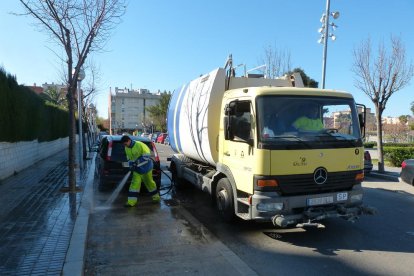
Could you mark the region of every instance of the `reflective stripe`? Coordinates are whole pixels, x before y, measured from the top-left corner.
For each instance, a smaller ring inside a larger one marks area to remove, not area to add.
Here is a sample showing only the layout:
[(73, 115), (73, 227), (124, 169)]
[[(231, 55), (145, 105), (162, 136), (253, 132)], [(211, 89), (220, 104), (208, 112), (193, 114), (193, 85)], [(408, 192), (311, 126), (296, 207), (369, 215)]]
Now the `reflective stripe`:
[(129, 191), (128, 194), (128, 198), (132, 197), (137, 198), (139, 194), (139, 192)]
[(137, 165), (136, 166), (136, 167), (140, 167), (145, 165), (150, 161), (146, 160), (148, 161), (141, 162)]

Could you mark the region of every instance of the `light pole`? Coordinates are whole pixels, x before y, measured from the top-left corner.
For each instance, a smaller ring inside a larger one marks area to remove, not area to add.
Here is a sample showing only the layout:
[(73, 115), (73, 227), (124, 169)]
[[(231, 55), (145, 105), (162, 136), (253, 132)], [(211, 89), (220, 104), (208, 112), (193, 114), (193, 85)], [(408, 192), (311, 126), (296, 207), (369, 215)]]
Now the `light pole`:
[(323, 55), (322, 76), (322, 89), (326, 88), (325, 87), (326, 64), (327, 55), (328, 39), (329, 36), (334, 42), (336, 40), (336, 36), (332, 33), (329, 32), (329, 28), (331, 27), (333, 32), (338, 26), (333, 23), (329, 23), (329, 18), (331, 15), (333, 19), (337, 19), (339, 16), (339, 12), (334, 12), (330, 13), (330, 0), (326, 0), (326, 10), (324, 14), (323, 13), (320, 22), (322, 23), (322, 27), (317, 31), (321, 34), (320, 40), (319, 38), (318, 43), (322, 43), (324, 44)]
[(81, 83), (82, 81), (85, 77), (85, 73), (83, 69), (80, 69), (79, 73), (78, 74), (78, 80), (77, 78), (78, 84), (78, 111), (78, 115), (79, 119), (78, 119), (79, 139), (79, 165), (80, 169), (83, 169), (83, 139), (82, 120), (82, 102)]

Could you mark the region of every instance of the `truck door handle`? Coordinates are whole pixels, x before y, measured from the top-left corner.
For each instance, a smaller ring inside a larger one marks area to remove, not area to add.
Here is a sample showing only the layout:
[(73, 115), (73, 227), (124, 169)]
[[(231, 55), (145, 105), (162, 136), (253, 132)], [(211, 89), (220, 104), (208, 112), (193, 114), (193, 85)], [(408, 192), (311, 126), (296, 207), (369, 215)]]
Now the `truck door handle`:
[(229, 156), (230, 156), (230, 153), (228, 152), (224, 152), (224, 155)]

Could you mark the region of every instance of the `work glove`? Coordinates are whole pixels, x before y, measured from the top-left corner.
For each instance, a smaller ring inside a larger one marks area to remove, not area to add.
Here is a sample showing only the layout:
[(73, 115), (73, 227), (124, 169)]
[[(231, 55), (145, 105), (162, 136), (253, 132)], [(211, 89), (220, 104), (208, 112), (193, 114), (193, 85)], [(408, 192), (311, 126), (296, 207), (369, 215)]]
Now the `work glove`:
[(129, 168), (132, 170), (136, 165), (136, 162), (132, 161), (128, 161)]

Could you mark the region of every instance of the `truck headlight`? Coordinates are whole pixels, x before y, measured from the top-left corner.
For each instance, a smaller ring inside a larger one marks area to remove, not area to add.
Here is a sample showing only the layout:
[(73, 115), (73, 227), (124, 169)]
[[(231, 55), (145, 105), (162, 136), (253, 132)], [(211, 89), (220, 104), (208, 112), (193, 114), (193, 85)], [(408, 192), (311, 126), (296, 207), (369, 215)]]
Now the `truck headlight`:
[(364, 194), (354, 194), (356, 195), (352, 195), (351, 198), (351, 202), (358, 202), (362, 201), (363, 195)]
[(255, 207), (260, 211), (279, 211), (283, 209), (284, 205), (283, 203), (260, 203)]

